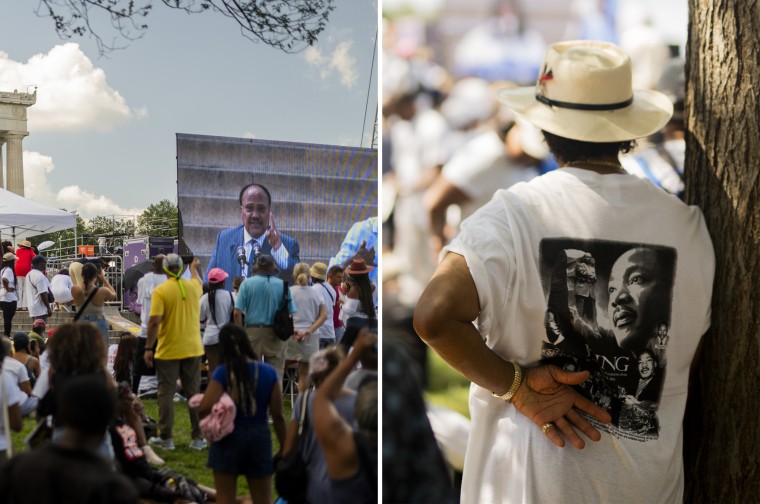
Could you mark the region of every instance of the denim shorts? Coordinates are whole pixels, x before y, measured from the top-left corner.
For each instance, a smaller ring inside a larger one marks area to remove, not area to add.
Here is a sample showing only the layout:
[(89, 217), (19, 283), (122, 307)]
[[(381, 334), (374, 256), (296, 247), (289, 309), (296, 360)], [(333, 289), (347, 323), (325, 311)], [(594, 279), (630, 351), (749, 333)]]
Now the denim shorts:
[(207, 467), (216, 472), (257, 477), (271, 476), (274, 471), (271, 434), (268, 423), (260, 424), (236, 424), (233, 432), (217, 442), (210, 444)]

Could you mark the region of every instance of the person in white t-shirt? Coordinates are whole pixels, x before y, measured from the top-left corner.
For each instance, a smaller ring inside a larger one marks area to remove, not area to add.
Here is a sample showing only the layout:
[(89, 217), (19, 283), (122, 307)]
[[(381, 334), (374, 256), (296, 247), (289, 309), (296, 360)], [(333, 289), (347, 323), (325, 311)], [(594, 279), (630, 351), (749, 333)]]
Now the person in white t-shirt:
[(60, 308), (66, 311), (70, 311), (73, 303), (73, 297), (71, 293), (71, 289), (74, 285), (67, 268), (63, 268), (50, 280), (50, 290), (53, 295), (56, 305)]
[[(0, 465), (7, 458), (8, 442), (10, 435), (8, 429), (19, 433), (23, 427), (23, 419), (21, 413), (21, 406), (22, 398), (17, 388), (13, 386), (13, 381), (12, 377), (3, 372), (3, 365), (6, 354), (4, 346), (0, 344)], [(4, 420), (5, 415), (3, 410), (7, 408), (8, 412), (9, 425), (6, 426)]]
[(3, 374), (11, 377), (11, 387), (15, 390), (11, 391), (20, 398), (19, 403), (22, 417), (26, 416), (36, 410), (39, 399), (32, 395), (32, 388), (27, 369), (23, 364), (11, 356), (11, 348), (12, 344), (10, 339), (2, 336), (2, 344), (6, 356), (3, 361)]
[[(316, 262), (311, 266), (310, 271), (312, 282), (311, 288), (320, 296), (328, 310), (335, 304), (337, 293), (327, 280), (327, 265), (320, 262)], [(336, 343), (336, 337), (333, 318), (328, 312), (328, 316), (322, 325), (318, 327), (319, 343), (320, 350)]]
[(138, 290), (137, 303), (141, 305), (141, 320), (137, 351), (135, 353), (133, 380), (131, 384), (133, 392), (138, 393), (140, 389), (141, 376), (155, 376), (155, 369), (146, 367), (143, 358), (148, 332), (148, 322), (150, 313), (152, 296), (155, 288), (165, 282), (167, 277), (163, 269), (163, 260), (165, 256), (161, 253), (153, 257), (153, 269), (138, 280)]
[(285, 351), (285, 359), (298, 362), (297, 371), (299, 390), (303, 391), (306, 387), (309, 369), (309, 358), (321, 349), (320, 329), (329, 317), (329, 306), (318, 289), (323, 288), (310, 284), (312, 270), (307, 263), (300, 263), (295, 266), (293, 271), (294, 283), (290, 288), (290, 295), (298, 310), (292, 314), (295, 334), (286, 342)]
[(32, 259), (32, 269), (28, 274), (26, 280), (26, 296), (29, 315), (32, 319), (41, 319), (47, 322), (48, 317), (52, 314), (52, 305), (48, 295), (50, 284), (48, 279), (44, 272), (47, 261), (44, 256), (38, 255)]
[[(615, 45), (596, 41), (559, 42), (548, 49), (536, 87), (501, 90), (499, 99), (520, 116), (540, 128), (561, 169), (497, 192), (492, 200), (463, 222), (458, 236), (444, 249), (442, 260), (415, 309), (414, 324), (419, 335), (451, 365), (473, 382), (469, 399), (472, 427), (465, 456), (461, 502), (682, 502), (683, 494), (682, 426), (690, 371), (699, 341), (708, 328), (715, 256), (702, 212), (621, 169), (619, 155), (633, 148), (633, 140), (655, 133), (667, 123), (674, 107), (662, 92), (632, 90), (630, 58)], [(667, 363), (644, 350), (655, 340), (657, 324), (668, 324), (670, 336), (667, 347)], [(643, 377), (648, 378), (650, 369), (656, 369), (657, 385), (647, 382), (647, 409), (633, 402)]]
[(214, 370), (220, 362), (221, 357), (219, 343), (219, 332), (222, 326), (232, 321), (232, 316), (234, 308), (235, 295), (231, 292), (225, 290), (225, 283), (229, 275), (220, 268), (213, 268), (208, 272), (209, 291), (200, 298), (200, 320), (205, 323), (205, 329), (202, 336), (204, 348), (207, 357), (208, 367), (208, 376), (212, 376)]

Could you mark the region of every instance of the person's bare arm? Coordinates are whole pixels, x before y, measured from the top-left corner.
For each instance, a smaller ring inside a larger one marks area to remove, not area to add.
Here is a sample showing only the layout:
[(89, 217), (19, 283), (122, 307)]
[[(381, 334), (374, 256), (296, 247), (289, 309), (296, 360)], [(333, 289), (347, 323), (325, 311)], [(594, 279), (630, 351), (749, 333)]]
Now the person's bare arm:
[(235, 307), (233, 315), (234, 321), (235, 324), (241, 327), (245, 327), (244, 322), (244, 314), (240, 309), (236, 308)]
[(201, 262), (196, 256), (191, 263), (190, 267), (191, 279), (198, 281), (202, 286), (203, 282), (202, 277), (200, 270)]
[(76, 285), (71, 288), (71, 292), (73, 299), (74, 304), (78, 307), (82, 305), (85, 299), (84, 293), (82, 288)]
[(99, 303), (104, 303), (118, 298), (114, 289), (111, 285), (108, 279), (102, 270), (98, 272), (98, 280), (100, 280), (101, 286), (96, 294), (98, 298)]
[(153, 349), (157, 341), (160, 324), (162, 319), (162, 315), (153, 315), (149, 317), (148, 326), (148, 335), (145, 348), (144, 358), (145, 363), (148, 368), (153, 368), (154, 353)]
[[(489, 391), (504, 395), (511, 387), (516, 372), (513, 364), (505, 360), (490, 349), (472, 323), (479, 314), (478, 294), (465, 260), (461, 255), (449, 253), (440, 265), (420, 298), (414, 313), (414, 327), (422, 339), (456, 370), (473, 382)], [(577, 409), (583, 410), (603, 423), (609, 423), (611, 419), (608, 413), (581, 395), (569, 386), (582, 383), (589, 377), (589, 372), (570, 373), (553, 366), (539, 366), (524, 369), (522, 383), (512, 399), (512, 404), (539, 427), (553, 421), (557, 428), (547, 430), (546, 435), (556, 446), (563, 447), (565, 438), (577, 449), (581, 449), (586, 445), (574, 429), (578, 429), (595, 442), (601, 438), (600, 432), (581, 416)]]
[(15, 404), (8, 407), (8, 415), (9, 425), (12, 431), (16, 432), (20, 432), (23, 427), (23, 418), (21, 412), (21, 404)]
[(316, 392), (313, 410), (313, 423), (316, 436), (325, 457), (328, 475), (333, 479), (344, 479), (356, 474), (359, 462), (357, 448), (353, 438), (353, 428), (340, 415), (335, 406), (334, 402), (341, 393), (345, 379), (366, 352), (377, 342), (377, 336), (365, 329), (360, 332), (355, 342), (353, 351), (339, 363), (335, 370), (326, 377)]
[(283, 407), (282, 381), (278, 379), (273, 386), (269, 404), (269, 411), (271, 415), (273, 423), (273, 427), (279, 443), (280, 449), (277, 455), (282, 455), (286, 439), (286, 422)]
[(200, 403), (197, 408), (198, 414), (200, 418), (203, 418), (211, 412), (214, 405), (221, 397), (225, 391), (218, 380), (210, 379)]
[(28, 379), (26, 381), (19, 383), (19, 389), (23, 392), (28, 395), (32, 395), (32, 390), (31, 383)]
[(328, 315), (328, 311), (326, 305), (320, 305), (319, 315), (315, 321), (309, 327), (304, 335), (304, 337), (314, 333), (326, 320)]
[(437, 254), (447, 242), (447, 238), (445, 233), (446, 211), (449, 206), (455, 204), (461, 204), (470, 200), (469, 196), (442, 175), (440, 175), (426, 192), (425, 197), (425, 204), (427, 211), (433, 237), (436, 242), (434, 252)]

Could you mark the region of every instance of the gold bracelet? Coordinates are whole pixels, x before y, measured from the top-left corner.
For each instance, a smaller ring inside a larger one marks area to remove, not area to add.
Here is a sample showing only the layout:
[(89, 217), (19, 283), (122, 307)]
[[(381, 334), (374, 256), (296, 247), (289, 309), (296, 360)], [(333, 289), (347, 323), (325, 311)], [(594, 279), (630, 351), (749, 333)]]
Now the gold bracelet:
[(514, 370), (514, 375), (511, 387), (509, 389), (506, 393), (502, 394), (497, 393), (492, 391), (491, 394), (495, 397), (510, 402), (513, 397), (521, 384), (522, 378), (522, 369), (517, 363), (513, 362), (512, 363)]

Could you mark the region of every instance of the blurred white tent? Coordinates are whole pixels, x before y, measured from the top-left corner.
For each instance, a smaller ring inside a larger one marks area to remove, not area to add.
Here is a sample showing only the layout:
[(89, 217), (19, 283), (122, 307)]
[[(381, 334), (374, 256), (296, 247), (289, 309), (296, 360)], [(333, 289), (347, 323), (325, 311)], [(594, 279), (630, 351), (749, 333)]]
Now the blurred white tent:
[(16, 246), (16, 241), (39, 235), (77, 227), (75, 214), (56, 209), (30, 200), (4, 189), (0, 189), (0, 236), (4, 239), (10, 238)]

